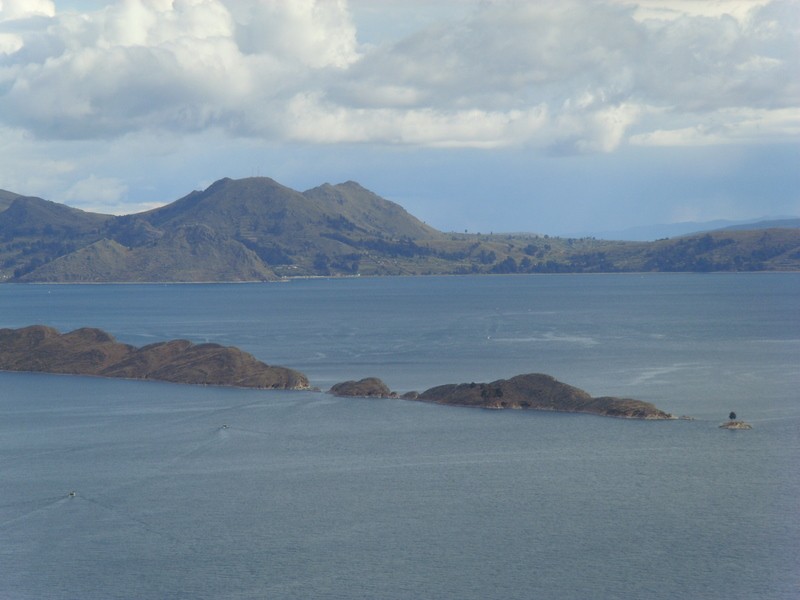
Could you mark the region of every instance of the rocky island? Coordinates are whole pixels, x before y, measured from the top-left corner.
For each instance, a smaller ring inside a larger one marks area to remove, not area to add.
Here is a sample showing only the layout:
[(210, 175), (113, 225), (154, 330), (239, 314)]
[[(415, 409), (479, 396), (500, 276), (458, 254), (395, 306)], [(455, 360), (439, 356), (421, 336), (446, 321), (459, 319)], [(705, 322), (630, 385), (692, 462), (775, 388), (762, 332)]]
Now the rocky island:
[[(0, 328), (0, 370), (82, 375), (116, 378), (155, 380), (178, 383), (268, 389), (311, 390), (307, 376), (290, 368), (267, 365), (240, 349), (212, 343), (195, 344), (187, 340), (179, 339), (137, 347), (116, 341), (111, 335), (99, 329), (85, 327), (63, 334), (51, 327), (38, 324), (17, 329)], [(634, 419), (673, 419), (671, 415), (644, 401), (613, 397), (593, 397), (584, 391), (544, 374), (532, 373), (486, 383), (468, 383), (440, 385), (420, 393), (410, 392), (401, 395), (393, 391), (380, 379), (372, 377), (335, 384), (328, 392), (336, 396), (378, 398), (396, 398), (447, 405), (496, 409), (525, 409), (583, 413)], [(747, 429), (750, 425), (732, 420), (730, 428)]]
[(37, 372), (155, 380), (178, 383), (276, 389), (310, 389), (308, 378), (300, 372), (283, 367), (267, 365), (241, 349), (211, 343), (195, 344), (187, 340), (174, 340), (152, 344), (139, 348), (118, 342), (109, 334), (99, 329), (83, 328), (63, 334), (52, 328), (40, 324), (17, 329), (0, 329), (0, 370)]
[(633, 399), (610, 397), (593, 397), (583, 390), (561, 382), (548, 375), (535, 373), (519, 375), (508, 379), (502, 379), (489, 383), (475, 383), (449, 384), (433, 387), (421, 393), (410, 392), (400, 396), (388, 388), (380, 379), (370, 378), (338, 384), (331, 388), (330, 393), (341, 396), (398, 398), (448, 405), (497, 409), (525, 409), (583, 413), (624, 418), (656, 420), (673, 419), (672, 415), (660, 410), (650, 403)]
[(719, 425), (719, 429), (720, 428), (731, 430), (748, 430), (753, 429), (751, 425), (743, 421), (739, 420), (729, 420)]
[(752, 429), (751, 425), (737, 418), (737, 414), (733, 411), (731, 411), (728, 417), (728, 421), (724, 422), (718, 427), (721, 428), (731, 430), (747, 430)]
[(375, 377), (370, 377), (355, 381), (347, 381), (333, 385), (329, 391), (332, 395), (343, 397), (359, 397), (390, 398), (397, 397), (397, 394), (391, 391), (387, 385), (381, 380)]

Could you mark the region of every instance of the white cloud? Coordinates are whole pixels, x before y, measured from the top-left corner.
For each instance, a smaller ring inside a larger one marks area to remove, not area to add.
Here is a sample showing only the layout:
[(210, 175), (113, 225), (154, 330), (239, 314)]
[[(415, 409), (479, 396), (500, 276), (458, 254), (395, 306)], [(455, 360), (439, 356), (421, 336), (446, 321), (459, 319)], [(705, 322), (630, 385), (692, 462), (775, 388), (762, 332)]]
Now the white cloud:
[(0, 0), (0, 56), (13, 54), (23, 48), (25, 44), (25, 39), (17, 30), (24, 26), (25, 21), (32, 18), (51, 17), (55, 14), (55, 8), (51, 0)]
[(23, 39), (19, 36), (6, 33), (0, 33), (0, 54), (13, 54), (22, 48), (24, 44)]
[(345, 0), (124, 0), (87, 14), (57, 13), (50, 0), (2, 0), (5, 23), (0, 23), (0, 121), (50, 139), (111, 138), (138, 131), (200, 132), (213, 126), (236, 136), (317, 143), (351, 142), (449, 147), (529, 146), (556, 152), (610, 152), (629, 141), (639, 145), (715, 143), (785, 139), (796, 131), (781, 124), (795, 123), (800, 99), (799, 11), (797, 1), (735, 0), (701, 3), (686, 0), (498, 1), (472, 5), (450, 1), (447, 5), (463, 11), (449, 20), (430, 23), (394, 42), (359, 47), (353, 17)]
[(356, 32), (344, 0), (295, 0), (288, 2), (281, 0), (268, 0), (260, 2), (242, 3), (248, 7), (244, 10), (241, 5), (231, 2), (230, 6), (239, 17), (237, 36), (239, 46), (244, 53), (278, 56), (314, 69), (329, 67), (345, 68), (359, 58), (356, 47)]
[(54, 150), (54, 146), (58, 146), (60, 142), (40, 142), (33, 140), (27, 132), (17, 128), (8, 128), (0, 125), (0, 188), (6, 189), (27, 195), (38, 195), (49, 199), (53, 189), (58, 189), (63, 181), (72, 177), (76, 167), (76, 163), (71, 153)]
[(694, 125), (675, 129), (660, 129), (631, 136), (630, 143), (637, 146), (702, 146), (739, 143), (756, 143), (765, 138), (795, 140), (800, 139), (800, 111), (793, 109), (768, 110), (764, 109), (727, 109), (701, 121)]
[(491, 148), (523, 143), (542, 128), (547, 118), (546, 109), (540, 106), (524, 110), (493, 111), (474, 109), (440, 111), (425, 107), (408, 110), (389, 108), (346, 108), (325, 102), (321, 95), (303, 94), (295, 97), (290, 101), (283, 134), (288, 139), (316, 143), (384, 141), (390, 143), (439, 147), (462, 147)]
[(52, 17), (55, 13), (55, 4), (50, 0), (0, 0), (0, 21), (19, 19), (35, 16), (43, 16)]
[(702, 16), (709, 17), (719, 17), (725, 15), (731, 16), (742, 21), (746, 20), (754, 8), (768, 4), (770, 0), (678, 0), (616, 0), (620, 4), (635, 8), (635, 17), (639, 20), (655, 19), (660, 20), (674, 20), (686, 15), (694, 17)]
[(81, 15), (63, 14), (39, 30), (19, 32), (25, 46), (10, 38), (0, 46), (10, 54), (0, 64), (0, 113), (7, 123), (24, 126), (42, 137), (83, 138), (114, 136), (146, 127), (193, 131), (216, 125), (235, 130), (245, 124), (273, 98), (323, 68), (341, 69), (356, 58), (354, 32), (348, 29), (346, 6), (337, 2), (305, 0), (291, 3), (276, 1), (229, 2), (234, 12), (221, 0), (125, 0), (97, 12)]
[(99, 20), (103, 25), (103, 30), (98, 37), (97, 44), (101, 47), (130, 46), (165, 47), (178, 46), (185, 40), (205, 40), (217, 38), (230, 38), (234, 32), (234, 24), (230, 14), (222, 3), (216, 0), (127, 0), (106, 9)]
[(127, 185), (119, 179), (106, 177), (98, 177), (93, 174), (88, 177), (74, 183), (66, 192), (65, 199), (71, 205), (94, 212), (123, 214), (129, 208), (122, 203), (128, 191)]

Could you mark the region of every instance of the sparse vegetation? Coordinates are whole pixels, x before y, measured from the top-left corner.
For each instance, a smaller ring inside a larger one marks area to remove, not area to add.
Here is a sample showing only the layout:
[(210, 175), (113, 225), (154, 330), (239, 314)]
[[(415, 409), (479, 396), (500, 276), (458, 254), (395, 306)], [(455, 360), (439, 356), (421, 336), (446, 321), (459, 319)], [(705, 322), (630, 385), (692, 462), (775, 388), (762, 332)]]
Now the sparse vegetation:
[(725, 230), (651, 242), (628, 242), (518, 234), (442, 233), (421, 222), (401, 208), (352, 182), (336, 185), (326, 184), (302, 193), (287, 188), (266, 177), (237, 180), (223, 179), (201, 192), (194, 192), (157, 210), (120, 217), (88, 213), (36, 198), (29, 198), (6, 192), (0, 193), (0, 281), (228, 281), (265, 280), (278, 277), (313, 276), (633, 272), (638, 271), (755, 271), (800, 269), (800, 229)]

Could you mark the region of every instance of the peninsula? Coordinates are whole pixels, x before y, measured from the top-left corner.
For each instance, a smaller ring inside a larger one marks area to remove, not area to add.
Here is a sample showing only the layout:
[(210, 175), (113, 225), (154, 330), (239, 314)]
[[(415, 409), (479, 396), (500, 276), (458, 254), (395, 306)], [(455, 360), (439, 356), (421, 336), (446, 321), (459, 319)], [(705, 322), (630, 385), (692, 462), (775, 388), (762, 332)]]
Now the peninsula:
[(593, 397), (582, 390), (559, 381), (549, 375), (534, 373), (518, 375), (509, 379), (502, 379), (489, 383), (473, 383), (449, 384), (433, 387), (421, 393), (411, 392), (401, 395), (393, 392), (378, 378), (369, 378), (337, 384), (331, 388), (330, 393), (339, 396), (398, 398), (448, 405), (494, 409), (525, 409), (594, 414), (622, 418), (655, 420), (674, 419), (672, 415), (660, 410), (650, 403), (633, 399), (610, 397)]
[(176, 383), (276, 389), (310, 389), (308, 378), (300, 372), (283, 367), (267, 365), (241, 349), (211, 343), (195, 344), (187, 340), (174, 340), (157, 343), (138, 348), (117, 341), (109, 334), (97, 328), (82, 328), (63, 334), (50, 327), (38, 325), (15, 329), (0, 329), (0, 370), (38, 372), (166, 381)]

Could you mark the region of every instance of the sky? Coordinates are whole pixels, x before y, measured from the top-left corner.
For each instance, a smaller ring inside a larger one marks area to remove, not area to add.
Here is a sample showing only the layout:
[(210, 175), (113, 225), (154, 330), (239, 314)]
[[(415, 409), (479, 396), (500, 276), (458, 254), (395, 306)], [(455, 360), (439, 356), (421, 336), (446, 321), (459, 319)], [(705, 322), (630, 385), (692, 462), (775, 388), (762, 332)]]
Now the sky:
[(800, 0), (0, 0), (0, 188), (106, 214), (131, 214), (165, 204), (225, 177), (267, 176), (300, 191), (322, 184), (354, 180), (442, 231), (576, 234), (664, 223), (800, 215)]

